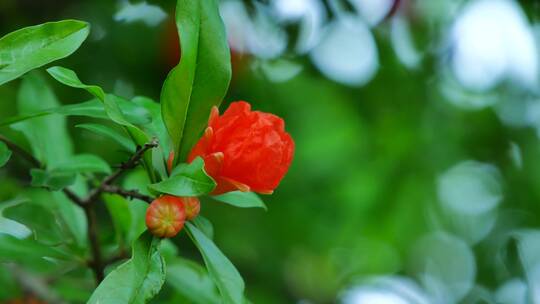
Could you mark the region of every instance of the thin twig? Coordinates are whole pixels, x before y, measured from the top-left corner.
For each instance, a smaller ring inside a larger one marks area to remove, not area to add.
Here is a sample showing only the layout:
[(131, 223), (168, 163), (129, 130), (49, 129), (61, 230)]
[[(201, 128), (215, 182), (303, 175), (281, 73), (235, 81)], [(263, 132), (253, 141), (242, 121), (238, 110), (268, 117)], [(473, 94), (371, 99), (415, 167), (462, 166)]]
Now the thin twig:
[(82, 204), (90, 204), (94, 202), (98, 198), (101, 193), (105, 192), (105, 188), (110, 185), (127, 170), (131, 169), (136, 167), (146, 151), (147, 151), (158, 146), (157, 139), (153, 138), (151, 142), (146, 144), (142, 147), (138, 148), (135, 154), (132, 155), (130, 159), (126, 162), (120, 165), (118, 169), (110, 175), (105, 178), (98, 187), (93, 190), (90, 193), (87, 198), (83, 200)]
[(0, 141), (4, 142), (10, 150), (11, 150), (25, 159), (33, 165), (31, 166), (37, 167), (41, 167), (41, 164), (39, 160), (38, 160), (32, 155), (22, 148), (20, 147), (9, 139), (2, 135), (0, 135)]
[(120, 195), (121, 196), (131, 199), (133, 198), (137, 199), (150, 203), (154, 200), (152, 197), (141, 193), (137, 190), (126, 190), (114, 185), (104, 185), (103, 188), (103, 192), (111, 193)]

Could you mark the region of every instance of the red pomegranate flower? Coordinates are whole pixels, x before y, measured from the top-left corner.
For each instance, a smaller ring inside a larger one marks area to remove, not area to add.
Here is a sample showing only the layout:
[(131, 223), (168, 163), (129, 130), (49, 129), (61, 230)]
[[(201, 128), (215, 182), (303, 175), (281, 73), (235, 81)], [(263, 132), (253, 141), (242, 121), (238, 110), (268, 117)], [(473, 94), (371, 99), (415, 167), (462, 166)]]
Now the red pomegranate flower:
[(204, 159), (206, 172), (216, 181), (217, 185), (212, 194), (220, 194), (236, 190), (257, 192), (263, 194), (271, 194), (287, 172), (293, 158), (294, 150), (294, 143), (291, 137), (284, 129), (284, 120), (272, 114), (251, 110), (250, 104), (244, 101), (231, 102), (231, 106), (220, 117), (217, 107), (212, 108), (208, 126), (203, 136), (194, 147), (188, 157), (188, 163), (200, 156)]

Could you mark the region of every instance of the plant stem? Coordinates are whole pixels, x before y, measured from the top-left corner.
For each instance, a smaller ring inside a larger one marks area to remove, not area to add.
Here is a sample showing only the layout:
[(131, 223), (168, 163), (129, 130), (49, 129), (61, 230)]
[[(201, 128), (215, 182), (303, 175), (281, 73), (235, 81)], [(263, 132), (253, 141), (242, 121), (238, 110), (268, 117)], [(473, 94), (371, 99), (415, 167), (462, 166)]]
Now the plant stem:
[(40, 167), (41, 167), (41, 164), (39, 160), (38, 160), (32, 155), (22, 148), (20, 147), (15, 143), (10, 140), (4, 136), (0, 134), (0, 141), (4, 142), (10, 150), (11, 150), (25, 159), (33, 165), (31, 166)]
[(81, 203), (85, 204), (89, 204), (93, 202), (98, 198), (101, 193), (106, 192), (105, 188), (111, 184), (124, 172), (137, 166), (139, 162), (139, 160), (143, 157), (145, 152), (153, 148), (158, 146), (157, 140), (154, 138), (151, 142), (146, 144), (142, 147), (139, 147), (136, 152), (132, 155), (128, 161), (120, 165), (120, 168), (104, 179), (98, 187), (91, 191), (87, 198)]
[(103, 192), (118, 194), (118, 195), (131, 199), (131, 198), (135, 198), (144, 201), (148, 203), (150, 203), (155, 199), (152, 197), (141, 193), (137, 190), (126, 190), (121, 188), (117, 186), (109, 185), (104, 185), (103, 188)]
[(102, 259), (101, 249), (98, 237), (97, 224), (96, 213), (95, 215), (94, 205), (90, 204), (83, 205), (83, 207), (87, 220), (88, 227), (87, 231), (88, 239), (90, 243), (91, 250), (92, 256), (92, 261), (88, 264), (92, 269), (94, 273), (95, 279), (98, 285), (104, 278), (104, 269), (105, 265), (103, 264)]

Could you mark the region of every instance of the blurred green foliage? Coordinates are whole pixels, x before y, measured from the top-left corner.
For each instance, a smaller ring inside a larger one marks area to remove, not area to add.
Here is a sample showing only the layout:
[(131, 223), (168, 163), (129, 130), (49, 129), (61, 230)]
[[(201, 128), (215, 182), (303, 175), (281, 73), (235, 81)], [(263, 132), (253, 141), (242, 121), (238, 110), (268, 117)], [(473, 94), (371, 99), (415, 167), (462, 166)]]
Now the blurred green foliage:
[[(462, 303), (471, 303), (485, 289), (489, 295), (511, 278), (530, 278), (520, 254), (520, 238), (512, 233), (523, 228), (537, 229), (540, 224), (540, 161), (540, 143), (534, 128), (510, 126), (501, 120), (495, 107), (467, 110), (453, 105), (439, 89), (442, 68), (436, 53), (428, 52), (418, 69), (407, 69), (396, 57), (388, 36), (388, 20), (373, 28), (378, 50), (380, 66), (374, 78), (363, 87), (350, 87), (338, 84), (321, 75), (306, 56), (294, 56), (293, 61), (303, 68), (296, 76), (283, 82), (274, 82), (257, 66), (258, 58), (245, 54), (233, 54), (233, 79), (223, 107), (233, 100), (248, 100), (254, 109), (274, 113), (282, 117), (296, 144), (295, 160), (287, 176), (274, 194), (262, 198), (269, 209), (240, 209), (212, 200), (202, 202), (202, 214), (213, 223), (216, 242), (237, 267), (244, 278), (248, 298), (254, 303), (324, 303), (333, 303), (346, 288), (372, 276), (397, 274), (417, 278), (427, 260), (464, 259), (474, 264), (442, 282), (467, 281), (475, 287), (464, 290)], [(0, 34), (46, 21), (74, 18), (87, 21), (93, 26), (90, 37), (76, 53), (59, 64), (77, 70), (82, 79), (129, 99), (139, 94), (158, 100), (161, 85), (177, 57), (175, 34), (170, 16), (156, 26), (115, 21), (113, 17), (121, 3), (108, 1), (30, 1), (4, 0), (0, 3)], [(483, 238), (476, 242), (463, 241), (462, 233), (469, 235), (481, 228), (476, 217), (465, 231), (452, 230), (444, 212), (437, 203), (443, 199), (437, 189), (440, 178), (450, 169), (468, 159), (493, 165), (500, 176), (501, 201), (496, 208), (496, 221)], [(96, 123), (90, 118), (68, 117), (67, 123), (75, 154), (95, 153), (112, 165), (126, 159), (120, 144), (74, 125)], [(13, 160), (1, 171), (0, 198), (1, 213), (15, 212), (9, 200), (17, 196), (30, 182), (24, 162), (12, 156)], [(90, 295), (89, 273), (79, 271), (68, 279), (59, 278), (57, 293), (74, 301), (84, 301)], [(427, 18), (420, 16), (411, 23), (417, 44), (425, 47), (441, 37)], [(0, 121), (16, 114), (14, 103), (21, 80), (0, 87)], [(0, 272), (0, 299), (7, 299), (23, 292), (13, 276), (20, 275), (19, 269)], [(81, 92), (65, 88), (47, 78), (61, 104), (69, 104), (89, 99)], [(172, 273), (168, 284), (153, 303), (184, 303), (185, 299), (175, 291), (175, 282), (181, 280)], [(108, 201), (98, 209), (101, 237), (105, 241), (116, 238), (106, 211), (116, 203)], [(184, 233), (173, 241), (182, 255), (202, 261)], [(494, 89), (501, 102), (517, 99), (509, 86)], [(178, 259), (168, 266), (186, 270), (186, 276), (200, 270)], [(25, 143), (21, 133), (3, 126), (0, 132)], [(457, 236), (422, 236), (442, 229)], [(533, 3), (522, 3), (527, 15), (534, 17)], [(154, 1), (170, 14), (173, 5), (164, 1)], [(136, 184), (137, 173), (133, 173), (124, 182)], [(532, 234), (527, 234), (531, 241), (522, 244), (539, 244)], [(63, 212), (62, 202), (53, 211)], [(32, 195), (48, 196), (38, 191)], [(442, 270), (442, 277), (452, 271)], [(452, 290), (458, 296), (463, 290)]]

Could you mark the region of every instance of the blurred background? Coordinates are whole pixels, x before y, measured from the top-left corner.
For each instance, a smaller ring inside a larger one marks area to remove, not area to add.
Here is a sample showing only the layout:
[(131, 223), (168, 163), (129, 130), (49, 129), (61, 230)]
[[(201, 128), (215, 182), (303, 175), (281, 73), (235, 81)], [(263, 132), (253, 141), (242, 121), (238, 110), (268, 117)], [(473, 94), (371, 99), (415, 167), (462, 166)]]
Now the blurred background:
[[(260, 209), (238, 209), (209, 200), (202, 203), (202, 213), (214, 223), (215, 241), (245, 277), (248, 298), (254, 303), (329, 303), (362, 304), (487, 303), (515, 304), (540, 303), (540, 40), (540, 1), (486, 0), (222, 0), (220, 6), (232, 51), (233, 79), (222, 109), (233, 100), (248, 100), (255, 109), (274, 113), (286, 119), (286, 128), (296, 141), (296, 155), (289, 173), (274, 194), (263, 198), (269, 207), (267, 213)], [(81, 78), (127, 98), (142, 95), (158, 100), (162, 83), (169, 69), (179, 61), (179, 46), (173, 19), (174, 1), (97, 0), (91, 1), (70, 1), (0, 0), (0, 34), (43, 22), (69, 18), (85, 20), (92, 24), (91, 36), (76, 53), (58, 64), (77, 70)], [(68, 126), (78, 152), (96, 153), (113, 164), (126, 158), (115, 143), (73, 126), (85, 119), (69, 117)], [(16, 162), (1, 170), (0, 199), (9, 200), (29, 182), (22, 162)], [(13, 105), (20, 80), (0, 87), (0, 115), (2, 119), (16, 113)], [(49, 82), (64, 105), (90, 99), (84, 93)], [(175, 240), (181, 255), (201, 260), (185, 235)], [(166, 288), (153, 303), (183, 303), (172, 290)], [(103, 239), (112, 234), (106, 208), (99, 210)], [(70, 284), (80, 291), (79, 299), (87, 298), (92, 286)], [(18, 286), (4, 272), (3, 285), (18, 293)], [(10, 136), (21, 136), (9, 128)]]

